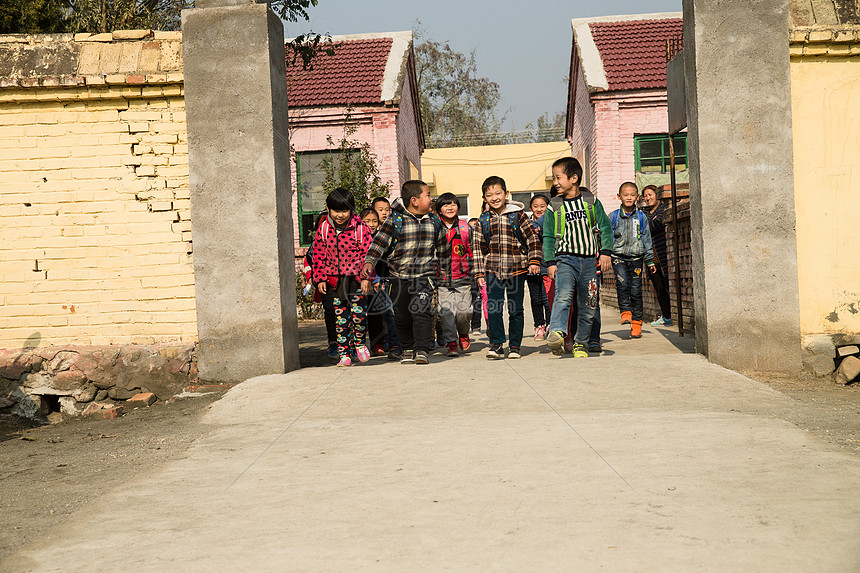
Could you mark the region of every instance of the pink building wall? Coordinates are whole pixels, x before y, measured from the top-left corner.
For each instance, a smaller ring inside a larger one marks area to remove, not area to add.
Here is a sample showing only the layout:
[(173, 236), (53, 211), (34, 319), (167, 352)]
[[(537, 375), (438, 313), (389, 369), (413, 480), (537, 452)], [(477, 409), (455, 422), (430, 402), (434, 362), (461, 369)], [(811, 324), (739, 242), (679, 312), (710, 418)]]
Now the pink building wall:
[(420, 127), (417, 120), (419, 113), (415, 104), (418, 100), (416, 89), (412, 79), (415, 74), (407, 73), (402, 91), (400, 107), (397, 119), (397, 129), (400, 176), (400, 183), (396, 189), (392, 188), (392, 196), (399, 196), (402, 183), (411, 178), (405, 158), (417, 167), (420, 179), (421, 169), (420, 161), (423, 148)]
[(572, 155), (580, 159), (587, 157), (590, 164), (590, 172), (585, 178), (590, 190), (596, 194), (608, 212), (618, 207), (617, 190), (622, 182), (635, 180), (634, 135), (667, 133), (667, 103), (665, 90), (647, 90), (588, 94), (584, 79), (580, 70), (578, 79), (573, 132), (571, 136)]

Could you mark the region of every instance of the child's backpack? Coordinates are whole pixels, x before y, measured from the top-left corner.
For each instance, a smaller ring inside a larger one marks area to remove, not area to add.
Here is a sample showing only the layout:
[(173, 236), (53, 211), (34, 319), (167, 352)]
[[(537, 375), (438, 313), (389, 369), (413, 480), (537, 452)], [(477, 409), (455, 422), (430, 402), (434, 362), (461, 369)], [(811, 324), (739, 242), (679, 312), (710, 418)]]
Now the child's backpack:
[[(507, 213), (509, 223), (513, 231), (521, 246), (521, 251), (525, 256), (528, 252), (528, 244), (522, 231), (520, 224), (520, 217), (521, 211), (515, 211)], [(485, 240), (489, 245), (490, 239), (490, 232), (491, 216), (489, 211), (480, 214), (479, 223)]]
[[(385, 259), (389, 258), (395, 249), (403, 226), (403, 213), (393, 209), (389, 215), (389, 217), (392, 221), (394, 232), (391, 243), (382, 258)], [(438, 217), (431, 213), (429, 216), (437, 235), (442, 231), (442, 224)]]
[[(361, 221), (361, 224), (355, 223), (355, 234), (356, 242), (360, 245), (363, 241), (365, 231), (370, 231)], [(319, 229), (323, 236), (327, 236), (329, 231), (332, 227), (328, 217), (325, 217), (320, 224)], [(312, 242), (311, 249), (314, 247)], [(349, 222), (353, 222), (351, 218)]]
[(464, 245), (467, 249), (471, 249), (469, 238), (469, 233), (470, 229), (467, 221), (461, 220), (463, 219), (458, 219), (457, 230)]
[[(560, 240), (563, 235), (565, 227), (564, 200), (561, 196), (556, 196), (551, 199), (551, 204), (555, 218), (555, 236), (556, 240)], [(591, 228), (596, 232), (596, 219), (594, 213), (595, 196), (590, 191), (584, 188), (580, 188), (580, 193), (586, 206), (587, 217)]]
[[(638, 208), (636, 212), (639, 224), (638, 231), (638, 238), (641, 239), (644, 227), (648, 224), (645, 214), (640, 210)], [(611, 223), (613, 231), (615, 230), (618, 221), (620, 216), (620, 209), (617, 209), (611, 213), (610, 218)]]

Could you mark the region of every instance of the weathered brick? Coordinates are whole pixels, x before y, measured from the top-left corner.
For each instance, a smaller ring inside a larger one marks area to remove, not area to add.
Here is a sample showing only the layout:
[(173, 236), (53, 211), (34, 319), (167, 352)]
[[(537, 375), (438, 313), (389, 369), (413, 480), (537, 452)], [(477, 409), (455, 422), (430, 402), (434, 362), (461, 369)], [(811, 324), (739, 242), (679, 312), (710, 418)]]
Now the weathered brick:
[(130, 407), (147, 407), (154, 403), (158, 398), (152, 393), (138, 393), (133, 396), (126, 401), (126, 405)]

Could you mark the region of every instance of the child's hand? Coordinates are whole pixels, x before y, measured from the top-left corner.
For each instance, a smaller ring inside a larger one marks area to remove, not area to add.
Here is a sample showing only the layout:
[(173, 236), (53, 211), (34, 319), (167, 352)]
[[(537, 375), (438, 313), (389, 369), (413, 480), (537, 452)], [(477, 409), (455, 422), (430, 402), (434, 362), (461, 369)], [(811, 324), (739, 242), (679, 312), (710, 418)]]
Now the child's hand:
[(361, 281), (361, 290), (362, 294), (366, 295), (370, 293), (372, 289), (371, 281), (367, 279), (365, 279)]
[(323, 295), (327, 294), (326, 293), (327, 287), (327, 283), (325, 281), (318, 283), (317, 288), (317, 290)]
[(361, 273), (360, 275), (362, 279), (366, 279), (369, 277), (373, 270), (373, 265), (369, 263), (365, 263), (362, 268)]
[(538, 265), (530, 264), (528, 270), (528, 274), (535, 275), (539, 275), (540, 273), (540, 265)]
[(375, 283), (373, 286), (373, 288), (374, 292), (378, 292), (380, 287), (380, 283)]
[(549, 265), (547, 271), (548, 269), (548, 276), (550, 280), (555, 280), (557, 272), (557, 266), (555, 265)]
[(484, 277), (481, 277), (477, 278), (477, 283), (479, 287), (484, 288), (486, 287), (486, 281)]
[(653, 263), (649, 263), (647, 266), (649, 271), (649, 273), (654, 274), (656, 273), (656, 267)]
[(602, 273), (608, 273), (612, 266), (611, 264), (611, 260), (610, 256), (606, 255), (600, 255), (599, 261)]

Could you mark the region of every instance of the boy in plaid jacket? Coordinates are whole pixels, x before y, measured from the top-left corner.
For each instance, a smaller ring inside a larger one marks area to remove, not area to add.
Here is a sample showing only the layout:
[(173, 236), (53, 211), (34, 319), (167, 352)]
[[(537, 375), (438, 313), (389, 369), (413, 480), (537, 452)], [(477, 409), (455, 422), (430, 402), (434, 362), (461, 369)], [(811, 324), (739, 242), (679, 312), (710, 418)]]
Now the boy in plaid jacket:
[(490, 343), (486, 358), (493, 359), (504, 358), (505, 331), (503, 317), (503, 310), (506, 294), (509, 320), (508, 336), (509, 348), (507, 358), (512, 359), (519, 358), (524, 326), (523, 298), (526, 274), (540, 274), (541, 250), (540, 236), (525, 214), (522, 203), (510, 200), (505, 182), (501, 177), (493, 176), (486, 179), (482, 185), (483, 197), (490, 209), (481, 215), (472, 235), (474, 274), (480, 286), (486, 285), (488, 297), (488, 335)]

